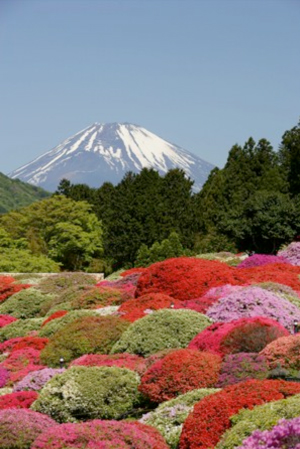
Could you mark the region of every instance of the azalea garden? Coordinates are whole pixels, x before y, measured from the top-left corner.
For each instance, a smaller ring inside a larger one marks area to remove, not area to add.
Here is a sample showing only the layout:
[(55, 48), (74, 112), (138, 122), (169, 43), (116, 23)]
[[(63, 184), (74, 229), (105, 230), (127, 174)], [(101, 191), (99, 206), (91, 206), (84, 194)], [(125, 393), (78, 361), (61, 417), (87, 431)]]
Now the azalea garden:
[(118, 271), (99, 282), (94, 275), (82, 272), (49, 274), (42, 276), (38, 274), (0, 276), (0, 449), (7, 449), (234, 449), (300, 449), (300, 335), (298, 327), (300, 320), (300, 243), (293, 242), (274, 255), (223, 252), (170, 258), (147, 266)]

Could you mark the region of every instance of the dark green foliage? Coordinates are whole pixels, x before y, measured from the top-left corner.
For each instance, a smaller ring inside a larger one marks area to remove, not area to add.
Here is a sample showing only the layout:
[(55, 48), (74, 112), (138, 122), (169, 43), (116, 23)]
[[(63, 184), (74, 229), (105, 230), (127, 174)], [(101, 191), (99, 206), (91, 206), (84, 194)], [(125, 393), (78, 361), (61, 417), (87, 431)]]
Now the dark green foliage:
[(12, 210), (27, 206), (34, 202), (47, 197), (51, 194), (41, 188), (23, 182), (17, 179), (11, 179), (0, 172), (0, 214), (8, 212)]
[(286, 176), (289, 188), (289, 191), (292, 197), (300, 194), (300, 121), (297, 126), (292, 128), (291, 130), (285, 132), (282, 138), (282, 142), (280, 148), (280, 155), (282, 167)]
[(13, 316), (17, 318), (25, 319), (38, 317), (43, 315), (41, 311), (43, 305), (47, 300), (51, 299), (51, 295), (46, 295), (42, 293), (34, 288), (30, 288), (21, 291), (15, 294), (9, 298), (0, 305), (0, 314), (8, 314)]

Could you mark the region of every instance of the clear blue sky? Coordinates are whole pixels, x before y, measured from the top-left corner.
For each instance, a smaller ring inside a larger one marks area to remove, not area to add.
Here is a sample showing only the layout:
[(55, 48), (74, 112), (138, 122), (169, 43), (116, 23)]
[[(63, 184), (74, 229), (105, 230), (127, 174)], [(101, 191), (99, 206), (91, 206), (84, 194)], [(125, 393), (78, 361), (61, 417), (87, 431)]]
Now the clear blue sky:
[(64, 139), (95, 122), (131, 122), (140, 125), (212, 163), (222, 167), (233, 144), (243, 144), (250, 135), (256, 140), (265, 136), (277, 150), (283, 133), (297, 124), (300, 114), (300, 0), (0, 0), (0, 171), (6, 173), (30, 161), (58, 144)]

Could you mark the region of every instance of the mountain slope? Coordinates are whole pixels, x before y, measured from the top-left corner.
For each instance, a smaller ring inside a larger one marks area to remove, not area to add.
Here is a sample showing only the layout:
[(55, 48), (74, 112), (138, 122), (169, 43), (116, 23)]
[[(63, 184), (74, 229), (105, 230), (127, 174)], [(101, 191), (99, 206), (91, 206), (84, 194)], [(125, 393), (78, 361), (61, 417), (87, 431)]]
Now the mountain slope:
[(1, 173), (0, 174), (0, 213), (5, 213), (11, 210), (26, 206), (38, 200), (48, 197), (51, 194), (40, 188), (23, 182), (17, 179), (13, 180)]
[(103, 124), (95, 123), (64, 141), (59, 145), (28, 164), (10, 173), (9, 176), (13, 178), (19, 178), (34, 185), (40, 186), (51, 191), (55, 190), (62, 178), (67, 178), (73, 183), (85, 183), (92, 187), (100, 187), (104, 182), (109, 181), (115, 184), (120, 182), (126, 172), (131, 171), (137, 173), (144, 167), (152, 167), (164, 175), (170, 168), (182, 168), (188, 176), (195, 181), (195, 190), (200, 190), (213, 166), (198, 157), (176, 145), (170, 143), (141, 127), (126, 123), (121, 124), (117, 123)]

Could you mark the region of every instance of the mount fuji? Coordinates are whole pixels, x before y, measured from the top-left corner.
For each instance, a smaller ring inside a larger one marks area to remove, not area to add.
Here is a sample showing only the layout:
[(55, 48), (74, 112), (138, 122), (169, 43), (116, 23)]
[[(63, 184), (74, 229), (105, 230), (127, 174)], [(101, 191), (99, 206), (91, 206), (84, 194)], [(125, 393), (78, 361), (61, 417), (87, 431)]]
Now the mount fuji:
[(193, 191), (200, 190), (214, 166), (178, 146), (166, 141), (142, 127), (127, 123), (111, 123), (105, 124), (95, 123), (67, 139), (57, 146), (29, 163), (11, 172), (7, 175), (13, 179), (18, 178), (33, 185), (41, 187), (49, 191), (55, 191), (62, 178), (68, 179), (73, 183), (84, 183), (92, 187), (99, 187), (106, 181), (116, 184), (120, 182), (126, 172), (131, 171), (138, 174), (144, 167), (156, 169), (163, 176), (169, 169), (178, 168), (184, 170), (185, 174), (194, 181)]

